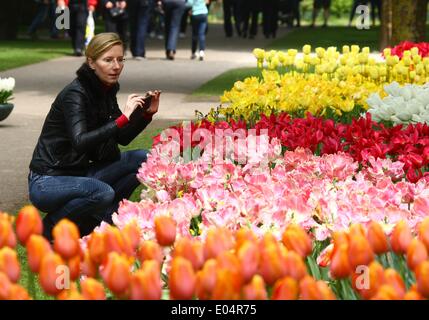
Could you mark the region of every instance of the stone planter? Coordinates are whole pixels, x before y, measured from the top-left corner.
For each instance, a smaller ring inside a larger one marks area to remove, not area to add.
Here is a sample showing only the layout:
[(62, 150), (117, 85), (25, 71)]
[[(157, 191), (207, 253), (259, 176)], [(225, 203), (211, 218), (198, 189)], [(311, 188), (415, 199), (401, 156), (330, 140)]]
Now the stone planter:
[(13, 109), (14, 105), (12, 104), (0, 104), (0, 121), (4, 120), (9, 116)]

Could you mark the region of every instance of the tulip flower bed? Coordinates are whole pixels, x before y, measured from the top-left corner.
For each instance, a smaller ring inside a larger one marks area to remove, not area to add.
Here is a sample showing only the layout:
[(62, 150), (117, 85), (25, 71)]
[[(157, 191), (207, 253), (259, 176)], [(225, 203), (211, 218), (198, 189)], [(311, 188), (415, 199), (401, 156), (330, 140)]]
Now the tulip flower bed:
[(382, 86), (395, 81), (402, 85), (406, 83), (423, 84), (429, 81), (429, 57), (422, 56), (418, 49), (405, 50), (402, 56), (398, 57), (395, 50), (385, 49), (383, 53), (384, 58), (371, 56), (368, 48), (361, 49), (357, 46), (344, 46), (340, 55), (336, 47), (317, 48), (313, 54), (311, 46), (305, 44), (301, 54), (297, 50), (291, 49), (286, 52), (255, 49), (254, 54), (257, 59), (259, 68), (269, 68), (264, 70), (262, 80), (255, 77), (248, 78), (243, 81), (238, 81), (230, 91), (226, 91), (221, 98), (221, 106), (216, 110), (212, 110), (207, 117), (217, 120), (243, 119), (247, 121), (254, 121), (262, 114), (268, 115), (287, 112), (294, 116), (302, 117), (307, 111), (316, 116), (321, 116), (343, 122), (348, 122), (368, 108), (366, 100), (371, 93), (376, 93), (385, 96)]
[[(242, 228), (234, 232), (224, 228), (211, 228), (203, 239), (177, 236), (177, 222), (165, 215), (159, 215), (151, 223), (155, 231), (154, 240), (144, 240), (138, 226), (131, 222), (120, 230), (112, 225), (89, 235), (84, 243), (80, 242), (78, 228), (68, 220), (62, 220), (53, 230), (53, 246), (41, 236), (42, 226), (39, 214), (35, 208), (28, 206), (20, 210), (15, 224), (12, 217), (4, 213), (0, 214), (0, 299), (32, 299), (32, 283), (27, 289), (17, 283), (22, 272), (15, 250), (18, 241), (26, 247), (30, 272), (38, 275), (37, 281), (47, 294), (58, 299), (162, 299), (271, 299), (302, 300), (363, 299), (429, 299), (429, 217), (422, 221), (416, 229), (416, 238), (405, 222), (399, 221), (388, 238), (377, 222), (370, 222), (366, 228), (356, 223), (346, 230), (334, 233), (330, 244), (326, 246), (314, 239), (300, 227), (290, 223), (277, 238), (269, 232), (258, 236), (249, 229)], [(57, 270), (67, 270), (66, 278)]]

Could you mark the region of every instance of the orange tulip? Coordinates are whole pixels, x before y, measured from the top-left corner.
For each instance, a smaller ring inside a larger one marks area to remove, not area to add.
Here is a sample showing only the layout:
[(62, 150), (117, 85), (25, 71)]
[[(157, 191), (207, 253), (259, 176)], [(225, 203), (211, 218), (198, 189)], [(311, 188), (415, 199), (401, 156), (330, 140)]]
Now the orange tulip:
[[(31, 300), (31, 298), (28, 293), (26, 289), (21, 286), (17, 284), (12, 284), (10, 287), (9, 293), (8, 300), (21, 300), (19, 301), (26, 300)], [(0, 298), (1, 300), (1, 296)]]
[(36, 234), (38, 235), (42, 234), (43, 227), (42, 222), (40, 215), (38, 211), (35, 207), (31, 206), (24, 206), (18, 213), (16, 224), (16, 233), (20, 242), (25, 245), (27, 241), (32, 234)]
[(126, 295), (127, 291), (130, 281), (130, 265), (127, 259), (116, 252), (111, 252), (107, 257), (107, 261), (104, 268), (101, 272), (102, 277), (104, 281), (110, 290), (116, 295), (121, 296)]
[(13, 219), (6, 214), (0, 213), (0, 248), (7, 246), (13, 249), (16, 245), (16, 237), (14, 232), (13, 229), (11, 221)]
[(80, 292), (79, 292), (75, 283), (71, 283), (70, 288), (64, 290), (58, 294), (56, 298), (59, 300), (82, 300), (84, 299)]
[(258, 269), (260, 257), (260, 253), (258, 249), (257, 243), (248, 241), (244, 241), (240, 247), (237, 252), (237, 256), (240, 263), (241, 274), (243, 278), (244, 283), (248, 283), (253, 277), (256, 273)]
[(368, 300), (377, 294), (379, 288), (383, 285), (384, 281), (384, 269), (378, 262), (374, 261), (368, 266), (368, 275), (361, 274), (354, 272), (352, 276), (352, 285), (355, 291), (358, 292), (363, 299)]
[(209, 299), (214, 289), (216, 282), (217, 261), (213, 259), (208, 259), (205, 263), (202, 269), (197, 273), (196, 280), (196, 290), (197, 297), (201, 300), (205, 300)]
[(376, 294), (370, 299), (373, 300), (400, 300), (401, 298), (401, 296), (399, 296), (397, 291), (392, 286), (388, 285), (382, 285), (378, 290)]
[(410, 229), (405, 221), (401, 220), (402, 221), (398, 222), (393, 231), (391, 237), (391, 243), (393, 251), (398, 254), (405, 254), (407, 251), (409, 244), (410, 244), (413, 237)]
[(424, 261), (418, 266), (417, 267), (415, 272), (417, 287), (418, 292), (422, 295), (427, 299), (429, 299), (429, 261)]
[(211, 299), (216, 300), (236, 300), (240, 299), (241, 295), (241, 279), (237, 278), (236, 273), (230, 270), (226, 269), (219, 269), (216, 274), (216, 281), (215, 285)]
[(246, 242), (257, 243), (258, 240), (255, 234), (249, 229), (245, 228), (240, 228), (235, 234), (236, 244), (235, 248), (237, 252), (238, 251), (241, 245)]
[(289, 250), (295, 251), (297, 253), (303, 258), (307, 257), (312, 251), (312, 242), (310, 238), (306, 232), (299, 226), (294, 224), (289, 224), (285, 230), (282, 236), (282, 240), (285, 247)]
[(51, 247), (48, 241), (42, 236), (33, 234), (27, 241), (26, 246), (29, 266), (32, 272), (38, 273), (40, 269), (41, 260), (45, 254), (52, 251)]
[(285, 277), (276, 281), (275, 285), (274, 283), (273, 291), (271, 299), (274, 300), (297, 300), (299, 296), (299, 286), (298, 281), (290, 277)]
[(140, 246), (138, 253), (139, 260), (143, 263), (144, 261), (149, 260), (154, 260), (159, 262), (159, 264), (162, 264), (164, 257), (162, 250), (162, 249), (157, 242), (153, 241), (143, 241)]
[(12, 283), (7, 275), (0, 271), (0, 300), (3, 300), (8, 299), (13, 283)]
[(259, 270), (259, 274), (263, 277), (265, 282), (268, 285), (273, 285), (278, 279), (282, 278), (285, 274), (285, 260), (286, 250), (283, 246), (283, 250), (277, 243), (271, 243), (260, 251)]
[(415, 238), (411, 242), (408, 248), (407, 253), (407, 263), (411, 270), (415, 270), (416, 267), (422, 262), (428, 259), (428, 253), (424, 243), (419, 240)]
[(353, 272), (355, 271), (358, 266), (362, 266), (367, 265), (374, 260), (374, 254), (371, 247), (369, 242), (364, 236), (360, 235), (355, 235), (350, 238), (349, 242), (348, 255), (350, 266)]
[(330, 272), (333, 278), (337, 279), (346, 278), (350, 275), (352, 271), (350, 265), (348, 255), (348, 243), (339, 244), (339, 248), (334, 245), (334, 251), (332, 257), (330, 268)]
[(96, 280), (92, 278), (85, 278), (81, 283), (81, 289), (83, 298), (87, 300), (106, 300), (105, 291), (105, 290), (102, 284)]
[(366, 234), (365, 231), (364, 227), (360, 224), (352, 224), (349, 229), (348, 231), (349, 233), (349, 239), (356, 236), (361, 236), (365, 237)]
[(215, 258), (221, 253), (228, 250), (232, 249), (234, 245), (234, 239), (231, 233), (228, 229), (222, 228), (210, 228), (208, 231), (207, 236), (205, 240), (204, 247), (204, 256), (205, 260), (212, 259), (210, 258)]
[(135, 300), (157, 300), (161, 299), (162, 295), (162, 288), (160, 272), (160, 266), (158, 262), (154, 260), (146, 260), (143, 264), (142, 268), (132, 275), (131, 279), (130, 294), (130, 299)]
[(45, 292), (50, 295), (55, 296), (59, 294), (67, 285), (66, 283), (69, 279), (63, 277), (67, 276), (66, 272), (62, 273), (65, 267), (65, 264), (62, 259), (58, 254), (52, 252), (48, 252), (42, 259), (40, 266), (40, 270), (39, 275), (40, 283)]
[(320, 280), (316, 282), (317, 288), (319, 292), (320, 298), (322, 300), (336, 300), (336, 296), (335, 295), (329, 287), (325, 281)]
[(20, 265), (18, 260), (17, 253), (12, 249), (8, 247), (3, 247), (5, 248), (0, 249), (0, 272), (2, 272), (8, 276), (11, 281), (15, 283), (19, 280), (20, 270)]
[(195, 289), (196, 278), (191, 262), (179, 256), (180, 257), (174, 257), (171, 264), (171, 268), (169, 278), (170, 298), (177, 300), (187, 300), (192, 299)]
[(236, 283), (237, 281), (241, 287), (243, 280), (243, 276), (241, 273), (241, 265), (239, 260), (236, 255), (235, 255), (230, 251), (225, 251), (218, 255), (217, 260), (216, 258), (218, 270), (219, 269), (226, 269), (230, 271), (234, 276)]
[(310, 276), (306, 276), (300, 281), (299, 285), (300, 295), (300, 299), (305, 300), (320, 300), (322, 297), (321, 292), (320, 294), (319, 289), (316, 281)]
[(385, 270), (384, 275), (384, 284), (386, 284), (393, 288), (396, 292), (398, 297), (402, 298), (405, 295), (406, 289), (405, 283), (399, 274), (395, 269), (390, 268)]
[(321, 267), (326, 267), (330, 265), (334, 249), (334, 245), (335, 244), (331, 243), (323, 250), (317, 258), (317, 264)]
[(67, 260), (67, 265), (69, 269), (70, 273), (70, 279), (73, 281), (75, 281), (79, 276), (80, 275), (81, 259), (79, 255), (77, 255)]
[(299, 281), (307, 275), (307, 269), (302, 257), (297, 253), (293, 251), (288, 251), (285, 255), (284, 263), (285, 269), (284, 275), (289, 276), (293, 278), (298, 281)]
[(367, 233), (367, 237), (370, 244), (374, 253), (378, 255), (381, 254), (385, 253), (389, 251), (389, 245), (387, 237), (379, 223), (375, 222), (376, 221), (371, 221), (368, 228)]
[(82, 274), (88, 277), (93, 278), (97, 277), (98, 271), (98, 266), (91, 260), (90, 255), (88, 250), (87, 249), (84, 253), (84, 258), (81, 266), (82, 270)]
[(129, 257), (133, 256), (134, 253), (130, 239), (125, 239), (122, 234), (120, 230), (116, 227), (115, 227), (109, 225), (104, 232), (104, 251), (106, 255), (112, 252), (116, 252), (119, 254), (124, 254)]
[(158, 242), (161, 246), (170, 246), (174, 244), (176, 236), (176, 225), (177, 225), (176, 221), (171, 218), (172, 217), (164, 216), (156, 216), (154, 220), (155, 226), (155, 230), (156, 238)]
[(104, 233), (97, 232), (93, 232), (90, 236), (90, 237), (88, 241), (88, 250), (89, 256), (93, 263), (97, 265), (101, 265), (106, 257), (106, 252), (105, 237)]
[(188, 260), (192, 263), (194, 270), (199, 270), (203, 266), (204, 262), (204, 251), (203, 244), (198, 241), (194, 241), (186, 237), (182, 237), (176, 241), (174, 248), (173, 257), (180, 256)]
[(411, 291), (406, 292), (406, 294), (404, 296), (403, 300), (424, 300), (424, 298), (419, 292), (413, 291), (409, 290)]
[(418, 229), (418, 234), (419, 238), (425, 245), (428, 252), (429, 252), (429, 217), (427, 217), (419, 224)]
[(131, 245), (133, 252), (135, 252), (139, 246), (141, 234), (140, 228), (139, 228), (137, 223), (129, 223), (126, 225), (121, 230), (122, 234), (128, 241)]
[(55, 251), (61, 255), (65, 260), (70, 259), (80, 254), (80, 247), (79, 242), (80, 236), (79, 231), (76, 225), (67, 219), (63, 219), (55, 226), (53, 230), (54, 246)]
[(265, 285), (263, 278), (259, 275), (254, 275), (250, 282), (250, 283), (243, 287), (243, 299), (248, 300), (267, 300), (267, 293)]

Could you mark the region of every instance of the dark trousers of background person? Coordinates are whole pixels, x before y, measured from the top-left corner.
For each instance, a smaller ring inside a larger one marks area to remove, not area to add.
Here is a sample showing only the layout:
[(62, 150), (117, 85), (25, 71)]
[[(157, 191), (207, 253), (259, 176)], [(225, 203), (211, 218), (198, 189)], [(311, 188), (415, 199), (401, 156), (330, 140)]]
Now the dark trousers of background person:
[(277, 34), (278, 24), (279, 1), (280, 0), (264, 0), (263, 3), (262, 9), (263, 13), (263, 32), (266, 38), (272, 37), (275, 38)]
[(199, 15), (194, 15), (191, 17), (192, 29), (192, 54), (196, 53), (198, 46), (200, 51), (204, 51), (206, 46), (206, 37), (205, 37), (208, 20), (208, 15), (206, 14), (201, 14)]
[(48, 16), (49, 22), (49, 30), (51, 38), (56, 38), (58, 35), (58, 30), (55, 25), (56, 13), (55, 14), (56, 4), (47, 4), (42, 2), (37, 4), (37, 11), (35, 16), (27, 32), (29, 35), (34, 36), (37, 30)]
[(381, 4), (381, 0), (372, 0), (370, 1), (371, 5), (371, 15), (372, 23), (375, 24), (376, 18), (375, 10), (377, 9), (377, 16), (381, 24), (381, 12), (382, 8)]
[(175, 55), (177, 44), (180, 28), (180, 23), (185, 10), (185, 2), (183, 1), (177, 2), (164, 2), (165, 22), (165, 46), (167, 57), (171, 57), (171, 54)]
[(233, 32), (232, 17), (234, 17), (234, 21), (236, 32), (238, 36), (241, 36), (241, 32), (240, 23), (241, 23), (240, 10), (238, 0), (223, 0), (224, 25), (224, 28), (226, 37), (231, 37), (233, 36)]
[(130, 49), (133, 57), (146, 57), (145, 43), (152, 12), (153, 12), (153, 2), (149, 2), (145, 4), (138, 1), (129, 1), (128, 4), (129, 15), (130, 29)]
[[(245, 0), (242, 4), (242, 17), (241, 21), (242, 25), (241, 32), (242, 30), (242, 35), (245, 39), (249, 35), (250, 38), (254, 38), (257, 34), (258, 24), (259, 12), (260, 14), (262, 8), (260, 0)], [(250, 25), (250, 34), (249, 31), (249, 23)]]
[(192, 9), (192, 7), (186, 6), (185, 9), (184, 13), (182, 16), (180, 28), (180, 33), (182, 34), (186, 34), (188, 23), (189, 25), (190, 17), (190, 13)]
[(124, 44), (124, 50), (128, 49), (127, 48), (128, 40), (128, 15), (126, 12), (124, 15), (116, 17), (112, 17), (108, 10), (104, 10), (103, 17), (104, 21), (105, 29), (106, 32), (110, 32), (117, 33)]
[(77, 224), (82, 237), (88, 234), (103, 221), (112, 224), (112, 214), (117, 211), (120, 200), (128, 199), (139, 184), (136, 175), (139, 167), (147, 158), (147, 153), (144, 149), (121, 153), (121, 159), (114, 163), (98, 165), (89, 169), (87, 176), (83, 177), (69, 176), (49, 176), (41, 175), (31, 172), (29, 176), (30, 201), (40, 210), (48, 213), (43, 221), (43, 233), (46, 238), (51, 239), (51, 233), (54, 226), (62, 219), (66, 218)]
[(300, 27), (300, 1), (302, 0), (289, 0), (291, 4), (292, 16), (293, 14), (294, 19), (296, 19), (296, 26), (299, 27)]
[(84, 48), (85, 42), (85, 34), (88, 15), (88, 9), (86, 4), (70, 4), (69, 8), (70, 12), (70, 27), (69, 34), (71, 38), (73, 48), (76, 55), (81, 55)]

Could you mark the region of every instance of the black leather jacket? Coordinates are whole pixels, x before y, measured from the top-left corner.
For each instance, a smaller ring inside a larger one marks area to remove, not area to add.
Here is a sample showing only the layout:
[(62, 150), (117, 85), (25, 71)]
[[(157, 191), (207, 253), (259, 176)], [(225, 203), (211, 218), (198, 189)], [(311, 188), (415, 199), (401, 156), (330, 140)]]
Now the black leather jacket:
[(120, 159), (120, 152), (118, 144), (125, 145), (129, 144), (151, 121), (140, 117), (134, 117), (125, 127), (118, 129), (115, 119), (122, 114), (117, 103), (116, 94), (119, 89), (119, 84), (108, 90), (103, 85), (92, 69), (86, 63), (77, 72), (77, 78), (64, 88), (56, 98), (46, 118), (30, 164), (30, 170), (42, 175), (62, 175), (85, 176), (91, 162), (102, 163), (113, 162)]

